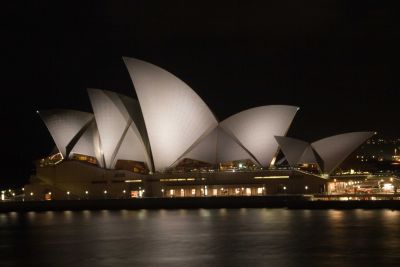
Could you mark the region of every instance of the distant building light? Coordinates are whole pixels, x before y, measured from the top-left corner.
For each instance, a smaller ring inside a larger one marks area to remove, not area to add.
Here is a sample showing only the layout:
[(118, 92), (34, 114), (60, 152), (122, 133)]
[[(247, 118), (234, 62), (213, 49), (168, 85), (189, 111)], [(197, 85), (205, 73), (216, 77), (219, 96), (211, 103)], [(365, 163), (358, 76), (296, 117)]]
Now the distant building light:
[(305, 190), (308, 190), (308, 186), (305, 186)]
[(383, 189), (386, 190), (393, 190), (394, 186), (393, 185), (389, 183), (385, 183), (383, 186)]
[(126, 190), (123, 190), (123, 194), (126, 194)]
[(87, 195), (89, 193), (86, 189), (85, 194)]
[(70, 191), (67, 191), (67, 195), (70, 195)]
[(33, 196), (35, 194), (32, 192), (30, 192), (30, 195)]
[(105, 191), (102, 193), (107, 194), (107, 190), (103, 190)]
[(139, 183), (143, 181), (139, 179), (134, 179), (136, 180), (125, 180), (126, 183)]
[(283, 188), (285, 191), (287, 189), (285, 185)]

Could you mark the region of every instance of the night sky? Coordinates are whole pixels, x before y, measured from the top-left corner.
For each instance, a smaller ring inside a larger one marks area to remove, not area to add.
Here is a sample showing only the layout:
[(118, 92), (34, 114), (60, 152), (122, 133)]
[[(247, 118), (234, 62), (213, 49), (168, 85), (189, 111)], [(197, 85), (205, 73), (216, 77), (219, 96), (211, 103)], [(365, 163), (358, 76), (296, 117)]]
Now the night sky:
[(71, 0), (64, 4), (35, 1), (30, 4), (9, 4), (1, 9), (3, 75), (1, 85), (1, 158), (0, 187), (21, 184), (28, 179), (33, 160), (48, 154), (55, 145), (35, 110), (58, 108), (68, 108), (91, 111), (86, 87), (107, 89), (135, 97), (134, 90), (121, 56), (130, 56), (151, 62), (173, 73), (191, 86), (211, 108), (220, 120), (245, 109), (261, 105), (278, 104), (295, 105), (301, 107), (287, 135), (311, 141), (343, 132), (365, 130), (374, 130), (387, 137), (400, 137), (399, 120), (400, 85), (399, 81), (400, 37), (398, 14), (391, 1), (307, 1), (289, 0), (249, 2), (232, 0), (194, 3), (190, 1), (133, 1), (83, 2), (77, 7)]

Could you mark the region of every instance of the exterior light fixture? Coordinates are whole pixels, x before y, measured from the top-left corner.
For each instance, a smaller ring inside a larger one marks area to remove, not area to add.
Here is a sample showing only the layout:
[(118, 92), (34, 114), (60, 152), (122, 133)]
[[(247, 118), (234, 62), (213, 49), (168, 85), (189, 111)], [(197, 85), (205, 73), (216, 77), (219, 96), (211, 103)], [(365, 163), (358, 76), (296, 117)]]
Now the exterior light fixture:
[(107, 194), (107, 190), (103, 190), (105, 191), (102, 193)]
[(86, 189), (85, 194), (87, 195), (89, 193)]
[(308, 190), (308, 186), (305, 186), (305, 190)]
[(126, 190), (123, 190), (123, 194), (126, 194)]
[(70, 195), (70, 191), (67, 191), (67, 195)]

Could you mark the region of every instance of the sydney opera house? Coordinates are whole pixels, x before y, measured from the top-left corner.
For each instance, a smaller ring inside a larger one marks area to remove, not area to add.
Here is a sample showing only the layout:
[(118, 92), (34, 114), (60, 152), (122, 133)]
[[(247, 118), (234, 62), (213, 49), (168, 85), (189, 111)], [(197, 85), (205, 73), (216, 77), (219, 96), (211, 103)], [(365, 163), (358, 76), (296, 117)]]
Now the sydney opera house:
[(280, 105), (261, 106), (242, 111), (222, 121), (218, 121), (208, 106), (189, 86), (169, 72), (152, 64), (134, 58), (123, 58), (133, 83), (138, 100), (108, 90), (88, 89), (88, 95), (93, 112), (89, 113), (80, 111), (60, 109), (37, 111), (54, 140), (56, 148), (51, 155), (37, 161), (36, 173), (25, 187), (25, 196), (30, 199), (78, 199), (156, 197), (249, 196), (277, 194), (297, 194), (320, 193), (326, 190), (326, 179), (355, 149), (372, 136), (375, 132), (351, 132), (328, 137), (311, 143), (285, 136), (299, 108), (294, 106)]

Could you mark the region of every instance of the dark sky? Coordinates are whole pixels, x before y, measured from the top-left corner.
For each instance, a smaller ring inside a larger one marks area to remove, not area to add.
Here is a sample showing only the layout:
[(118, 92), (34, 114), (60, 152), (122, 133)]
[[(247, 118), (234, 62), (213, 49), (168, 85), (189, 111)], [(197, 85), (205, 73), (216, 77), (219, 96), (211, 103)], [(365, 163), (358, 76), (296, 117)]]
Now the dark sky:
[(374, 129), (384, 136), (393, 137), (400, 136), (400, 130), (398, 126), (400, 86), (399, 80), (400, 34), (397, 12), (391, 1), (306, 1), (290, 0), (268, 1), (196, 1), (147, 1), (80, 2), (79, 7), (71, 1), (62, 4), (58, 1), (8, 4), (1, 9), (3, 79), (1, 85), (1, 159), (0, 186), (19, 183), (27, 179), (33, 160), (50, 152), (54, 144), (45, 127), (35, 112), (37, 109), (68, 108), (90, 111), (90, 105), (86, 92), (87, 87), (113, 90), (131, 96), (136, 96), (121, 56), (130, 56), (149, 61), (170, 71), (186, 82), (199, 94), (221, 120), (235, 113), (254, 106), (273, 104), (292, 104), (301, 108), (290, 129), (289, 136), (303, 138), (310, 141), (342, 132)]

